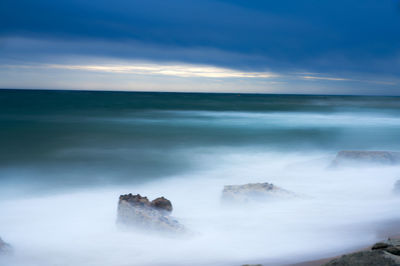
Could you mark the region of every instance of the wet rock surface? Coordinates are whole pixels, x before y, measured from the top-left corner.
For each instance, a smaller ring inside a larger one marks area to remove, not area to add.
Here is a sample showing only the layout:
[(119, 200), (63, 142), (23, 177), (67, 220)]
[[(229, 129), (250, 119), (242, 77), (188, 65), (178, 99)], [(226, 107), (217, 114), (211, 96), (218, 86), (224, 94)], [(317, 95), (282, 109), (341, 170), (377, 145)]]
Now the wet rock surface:
[(277, 199), (285, 199), (297, 197), (295, 193), (285, 190), (270, 183), (248, 183), (250, 184), (238, 185), (228, 185), (224, 187), (222, 194), (222, 199), (224, 202), (243, 203), (258, 201), (272, 200)]
[(333, 167), (350, 165), (353, 164), (374, 164), (391, 165), (400, 164), (400, 152), (382, 151), (340, 151), (335, 158), (332, 163)]
[(133, 227), (142, 229), (160, 231), (172, 233), (182, 233), (186, 231), (184, 226), (169, 214), (172, 212), (172, 205), (170, 201), (162, 197), (150, 202), (147, 197), (143, 197), (139, 194), (135, 195), (132, 194), (120, 195), (118, 206), (117, 223), (129, 227)]

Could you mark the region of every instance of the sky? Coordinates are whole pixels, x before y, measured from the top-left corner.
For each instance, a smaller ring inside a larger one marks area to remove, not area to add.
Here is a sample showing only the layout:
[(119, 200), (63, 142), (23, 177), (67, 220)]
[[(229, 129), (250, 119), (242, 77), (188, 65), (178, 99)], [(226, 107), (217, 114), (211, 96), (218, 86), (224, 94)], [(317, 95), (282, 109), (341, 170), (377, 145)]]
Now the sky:
[(219, 0), (145, 0), (95, 0), (91, 1), (71, 0), (1, 0), (0, 5), (0, 88), (101, 90), (268, 93), (395, 95), (400, 95), (400, 0), (395, 0)]

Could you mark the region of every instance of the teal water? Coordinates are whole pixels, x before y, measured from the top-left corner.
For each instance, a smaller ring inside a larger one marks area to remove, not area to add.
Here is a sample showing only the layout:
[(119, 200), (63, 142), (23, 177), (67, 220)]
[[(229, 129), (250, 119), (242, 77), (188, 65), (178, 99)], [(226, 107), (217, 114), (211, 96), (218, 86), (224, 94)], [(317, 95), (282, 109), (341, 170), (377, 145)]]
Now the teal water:
[[(386, 97), (223, 94), (207, 94), (0, 90), (0, 237), (11, 244), (15, 250), (14, 256), (0, 258), (0, 265), (27, 266), (226, 266), (263, 263), (267, 265), (278, 265), (334, 256), (362, 248), (400, 231), (388, 232), (388, 224), (398, 225), (400, 200), (392, 191), (394, 183), (400, 178), (399, 166), (364, 165), (333, 168), (328, 167), (338, 151), (347, 149), (400, 151), (400, 97)], [(172, 238), (139, 230), (121, 231), (115, 225), (118, 196), (126, 193), (139, 193), (152, 199), (164, 196), (172, 201), (174, 208), (172, 215), (190, 230), (190, 236)], [(297, 194), (299, 198), (228, 207), (220, 203), (223, 186), (267, 181)]]
[(196, 159), (200, 154), (225, 149), (251, 148), (257, 150), (290, 153), (321, 151), (332, 153), (345, 149), (400, 150), (400, 97), (320, 96), (288, 95), (230, 94), (108, 92), (0, 90), (0, 183), (22, 182), (26, 185), (53, 188), (63, 188), (132, 182), (144, 182), (157, 178), (162, 178), (204, 167)]

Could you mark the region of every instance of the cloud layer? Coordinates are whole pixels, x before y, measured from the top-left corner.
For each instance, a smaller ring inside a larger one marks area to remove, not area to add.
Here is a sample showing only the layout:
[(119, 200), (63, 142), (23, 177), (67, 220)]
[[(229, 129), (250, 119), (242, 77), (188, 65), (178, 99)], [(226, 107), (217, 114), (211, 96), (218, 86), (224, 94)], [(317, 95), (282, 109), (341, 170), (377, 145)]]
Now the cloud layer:
[[(374, 90), (382, 89), (384, 94), (399, 94), (397, 85), (400, 74), (400, 14), (399, 1), (389, 0), (368, 0), (360, 2), (355, 0), (323, 1), (308, 0), (304, 1), (265, 1), (257, 0), (251, 1), (237, 0), (215, 1), (173, 0), (169, 1), (151, 0), (147, 1), (107, 0), (89, 1), (67, 0), (55, 1), (43, 0), (33, 1), (23, 0), (19, 1), (3, 0), (0, 6), (0, 63), (3, 67), (7, 65), (27, 65), (31, 64), (70, 65), (73, 57), (73, 65), (90, 66), (97, 69), (103, 65), (111, 65), (115, 61), (147, 61), (158, 67), (168, 65), (191, 66), (187, 69), (151, 70), (156, 71), (171, 71), (179, 76), (194, 76), (207, 77), (225, 75), (247, 77), (253, 73), (256, 78), (271, 78), (259, 73), (273, 73), (280, 76), (285, 76), (300, 72), (322, 73), (318, 76), (308, 75), (304, 78), (313, 87), (316, 81), (330, 83), (353, 81), (348, 89), (365, 87), (367, 94), (370, 87), (363, 85), (365, 79), (378, 81)], [(104, 61), (94, 65), (84, 60), (99, 62), (99, 57)], [(131, 65), (130, 71), (143, 67)], [(293, 86), (290, 78), (284, 81)], [(360, 80), (358, 86), (353, 83)]]

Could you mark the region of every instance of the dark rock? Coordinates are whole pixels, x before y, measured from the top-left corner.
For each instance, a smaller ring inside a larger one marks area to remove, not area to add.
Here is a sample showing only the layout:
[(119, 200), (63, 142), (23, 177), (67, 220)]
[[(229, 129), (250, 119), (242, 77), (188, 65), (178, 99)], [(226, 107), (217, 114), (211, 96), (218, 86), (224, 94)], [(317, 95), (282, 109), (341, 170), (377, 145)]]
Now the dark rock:
[(121, 201), (126, 201), (133, 205), (140, 206), (149, 206), (151, 205), (150, 202), (147, 197), (142, 197), (140, 194), (134, 195), (130, 193), (131, 194), (121, 195), (119, 199)]
[(167, 199), (163, 197), (158, 197), (160, 198), (157, 198), (152, 201), (151, 202), (151, 206), (157, 209), (163, 210), (168, 212), (172, 212), (173, 208), (171, 203), (172, 202)]
[(371, 163), (375, 164), (392, 165), (400, 163), (400, 152), (378, 151), (340, 151), (332, 162), (332, 166), (336, 167), (337, 166), (343, 166), (353, 164), (371, 164)]
[(385, 249), (385, 251), (397, 256), (400, 256), (400, 247), (389, 246), (389, 247)]
[(395, 256), (389, 255), (382, 250), (374, 250), (372, 251), (366, 251), (358, 252), (342, 256), (341, 258), (334, 259), (323, 265), (326, 266), (396, 266), (400, 265), (400, 263), (396, 260)]
[(223, 201), (227, 202), (231, 202), (244, 203), (252, 201), (260, 201), (272, 199), (293, 198), (298, 196), (295, 193), (288, 191), (269, 183), (250, 183), (243, 185), (229, 185), (225, 186), (222, 193), (222, 197)]
[[(177, 233), (182, 233), (186, 231), (184, 226), (180, 223), (168, 214), (172, 211), (172, 205), (170, 201), (164, 198), (159, 198), (152, 202), (138, 194), (138, 195), (127, 194), (127, 195), (120, 195), (118, 206), (117, 223), (124, 226), (133, 227), (144, 229)], [(157, 203), (160, 206), (153, 206)], [(154, 205), (151, 203), (155, 202)]]
[(374, 250), (381, 249), (385, 249), (389, 247), (389, 244), (381, 242), (377, 242), (379, 243), (374, 244), (371, 249)]
[(12, 248), (11, 247), (8, 243), (4, 242), (0, 237), (0, 255), (3, 254), (5, 254), (11, 252)]

